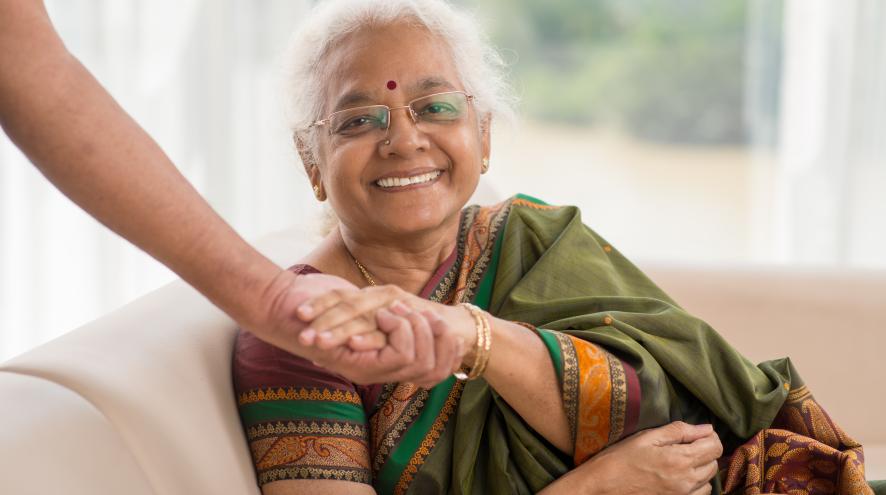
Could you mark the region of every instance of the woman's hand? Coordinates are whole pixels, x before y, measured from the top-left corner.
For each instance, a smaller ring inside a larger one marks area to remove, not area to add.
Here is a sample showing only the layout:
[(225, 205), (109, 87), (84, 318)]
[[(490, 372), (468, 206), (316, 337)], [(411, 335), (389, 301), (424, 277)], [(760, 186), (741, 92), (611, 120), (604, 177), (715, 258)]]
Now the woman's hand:
[(378, 329), (387, 334), (387, 345), (378, 351), (355, 351), (347, 344), (328, 350), (316, 350), (314, 362), (335, 372), (356, 383), (410, 382), (424, 388), (430, 388), (451, 375), (460, 365), (463, 352), (463, 343), (448, 327), (445, 321), (432, 311), (416, 312), (400, 302), (395, 302), (390, 309), (382, 308), (377, 311), (375, 317)]
[(440, 317), (432, 312), (417, 313), (402, 304), (394, 304), (391, 309), (377, 311), (370, 316), (362, 315), (365, 325), (361, 329), (360, 339), (351, 339), (347, 345), (322, 349), (300, 343), (308, 325), (295, 316), (295, 310), (307, 301), (332, 294), (340, 296), (362, 292), (359, 288), (339, 277), (326, 274), (305, 274), (286, 279), (284, 290), (280, 290), (263, 325), (281, 329), (263, 333), (269, 343), (308, 359), (358, 384), (406, 381), (429, 387), (446, 378), (456, 368), (463, 350), (463, 344)]
[(662, 427), (639, 432), (607, 448), (545, 488), (541, 493), (551, 495), (560, 493), (579, 494), (601, 494), (623, 495), (655, 493), (661, 495), (703, 495), (711, 493), (710, 481), (717, 473), (717, 459), (722, 455), (723, 449), (718, 437), (710, 425), (691, 425), (681, 422), (675, 422)]
[(432, 311), (448, 323), (450, 331), (455, 332), (463, 341), (467, 350), (473, 345), (476, 334), (473, 320), (469, 313), (461, 308), (436, 303), (407, 292), (394, 285), (364, 287), (358, 291), (346, 290), (332, 290), (303, 303), (296, 310), (297, 316), (310, 325), (300, 336), (299, 342), (306, 346), (313, 345), (320, 349), (330, 349), (346, 343), (353, 348), (365, 348), (366, 333), (374, 330), (376, 326), (375, 315), (380, 309), (389, 307), (397, 302), (403, 303), (411, 309), (419, 311)]

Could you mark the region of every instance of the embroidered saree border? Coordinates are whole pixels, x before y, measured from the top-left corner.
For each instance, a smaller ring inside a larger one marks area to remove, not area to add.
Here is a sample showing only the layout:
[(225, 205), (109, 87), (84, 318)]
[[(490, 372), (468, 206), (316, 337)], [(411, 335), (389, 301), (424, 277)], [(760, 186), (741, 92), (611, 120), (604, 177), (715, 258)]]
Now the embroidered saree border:
[(403, 495), (408, 489), (410, 484), (439, 439), (450, 418), (458, 406), (458, 401), (464, 386), (464, 382), (449, 378), (453, 383), (439, 412), (433, 422), (410, 458), (408, 464), (399, 479), (394, 491), (395, 495)]
[(361, 401), (360, 396), (356, 393), (349, 391), (337, 389), (333, 390), (301, 387), (297, 389), (293, 387), (289, 387), (285, 389), (281, 387), (270, 387), (266, 388), (250, 390), (239, 395), (238, 400), (238, 405), (244, 405), (258, 402), (282, 400), (303, 400), (322, 401), (345, 402), (360, 405)]
[(249, 426), (262, 422), (285, 420), (290, 420), (292, 416), (291, 410), (297, 407), (299, 414), (309, 418), (315, 417), (341, 419), (358, 422), (365, 421), (365, 412), (361, 406), (350, 403), (326, 401), (296, 400), (282, 400), (280, 401), (250, 403), (239, 407), (241, 417), (244, 423)]
[[(459, 274), (452, 299), (452, 303), (471, 302), (484, 309), (488, 306), (490, 293), (494, 278), (494, 270), (488, 270), (489, 266), (494, 266), (493, 259), (497, 260), (497, 256), (500, 252), (503, 227), (510, 211), (511, 203), (517, 200), (509, 200), (490, 207), (477, 208), (474, 220), (469, 226), (464, 243), (464, 254), (461, 264)], [(482, 292), (477, 290), (483, 282)]]
[(623, 364), (618, 358), (607, 352), (606, 357), (608, 364), (611, 383), (611, 394), (610, 401), (611, 407), (609, 437), (606, 445), (614, 443), (620, 439), (624, 433), (626, 416), (627, 402), (627, 384), (625, 370)]
[(639, 412), (639, 385), (634, 370), (615, 356), (594, 344), (557, 331), (539, 329), (538, 333), (549, 350), (560, 382), (564, 408), (571, 435), (575, 444), (574, 461), (578, 465), (606, 446), (616, 442), (625, 435), (633, 432)]
[[(259, 484), (286, 479), (332, 479), (371, 483), (365, 414), (358, 396), (350, 391), (300, 388), (271, 388), (249, 391), (240, 395), (239, 412), (244, 425)], [(302, 415), (305, 419), (293, 419)]]
[(564, 408), (570, 430), (570, 436), (575, 442), (577, 429), (579, 369), (574, 346), (569, 336), (560, 332), (542, 329), (538, 329), (538, 334), (547, 348), (551, 356), (560, 385)]
[(373, 474), (377, 477), (384, 464), (394, 449), (398, 447), (405, 430), (410, 427), (426, 405), (429, 395), (428, 391), (409, 383), (389, 384), (391, 390), (376, 412), (370, 419), (372, 433), (373, 459), (372, 464)]
[(471, 206), (463, 210), (460, 221), (455, 260), (452, 262), (427, 296), (429, 300), (445, 304), (451, 304), (454, 293), (453, 289), (457, 281), (461, 264), (464, 258), (464, 248), (469, 228), (473, 223), (479, 207), (475, 206)]
[[(501, 244), (501, 237), (512, 199), (490, 207), (470, 207), (465, 210), (459, 241), (461, 245), (459, 258), (441, 279), (431, 298), (449, 304), (472, 301), (482, 308), (487, 308)], [(378, 493), (405, 493), (419, 470), (436, 444), (457, 406), (463, 385), (452, 377), (429, 391), (424, 405), (417, 417), (397, 422), (399, 441), (380, 457), (376, 456), (374, 464), (380, 465), (376, 479)]]

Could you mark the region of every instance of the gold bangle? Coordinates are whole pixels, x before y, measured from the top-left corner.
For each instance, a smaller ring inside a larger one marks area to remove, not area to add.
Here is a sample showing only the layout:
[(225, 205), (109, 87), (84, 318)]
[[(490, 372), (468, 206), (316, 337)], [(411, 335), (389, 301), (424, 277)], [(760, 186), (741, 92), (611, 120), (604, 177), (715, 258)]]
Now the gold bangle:
[(483, 375), (487, 366), (491, 352), (491, 339), (492, 341), (491, 327), (488, 319), (481, 309), (469, 303), (461, 303), (460, 305), (466, 308), (473, 317), (477, 334), (477, 341), (475, 347), (475, 357), (474, 362), (469, 371), (465, 373), (466, 370), (460, 370), (455, 373), (456, 378), (463, 380), (473, 380)]

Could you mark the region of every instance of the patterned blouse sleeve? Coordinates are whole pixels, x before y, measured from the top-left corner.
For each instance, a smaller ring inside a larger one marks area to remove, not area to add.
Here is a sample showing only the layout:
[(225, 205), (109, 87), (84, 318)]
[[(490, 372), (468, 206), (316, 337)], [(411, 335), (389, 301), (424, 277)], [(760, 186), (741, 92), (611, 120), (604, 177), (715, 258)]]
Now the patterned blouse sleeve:
[(367, 416), (362, 403), (369, 398), (344, 378), (312, 364), (307, 360), (290, 354), (260, 340), (248, 332), (240, 330), (234, 349), (233, 376), (239, 414), (247, 437), (259, 486), (278, 480), (299, 479), (341, 480), (371, 484), (368, 441)]

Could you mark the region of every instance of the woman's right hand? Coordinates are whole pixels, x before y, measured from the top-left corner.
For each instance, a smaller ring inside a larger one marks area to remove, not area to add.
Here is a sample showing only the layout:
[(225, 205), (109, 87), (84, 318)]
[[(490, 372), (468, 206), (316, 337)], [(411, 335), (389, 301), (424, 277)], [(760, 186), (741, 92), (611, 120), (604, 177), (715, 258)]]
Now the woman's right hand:
[(584, 463), (560, 478), (540, 492), (547, 495), (562, 493), (576, 494), (637, 495), (655, 493), (661, 495), (705, 495), (711, 493), (710, 481), (717, 473), (717, 459), (723, 454), (723, 447), (711, 425), (691, 425), (681, 422), (675, 422), (661, 427), (642, 431), (608, 447)]
[(432, 311), (415, 311), (399, 301), (391, 306), (377, 310), (375, 317), (379, 331), (387, 335), (387, 343), (381, 350), (367, 351), (356, 351), (346, 344), (327, 350), (316, 349), (311, 359), (317, 364), (337, 373), (354, 382), (362, 384), (371, 383), (409, 382), (428, 389), (447, 378), (459, 368), (464, 350), (462, 340), (439, 315)]

